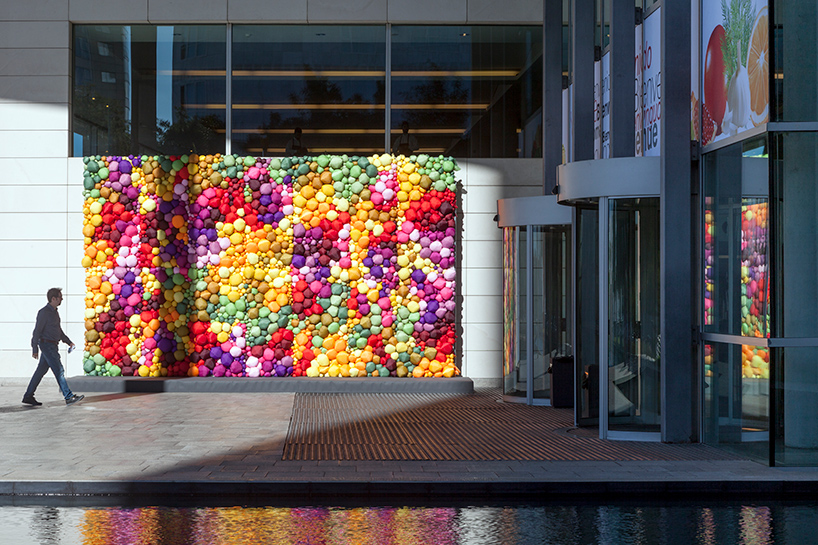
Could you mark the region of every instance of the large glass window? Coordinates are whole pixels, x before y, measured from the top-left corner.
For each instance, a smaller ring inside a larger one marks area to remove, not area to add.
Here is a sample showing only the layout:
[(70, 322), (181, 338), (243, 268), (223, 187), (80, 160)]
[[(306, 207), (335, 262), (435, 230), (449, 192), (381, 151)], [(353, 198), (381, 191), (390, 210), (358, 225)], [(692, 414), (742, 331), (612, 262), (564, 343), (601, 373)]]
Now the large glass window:
[(719, 446), (760, 461), (769, 458), (769, 415), (770, 411), (768, 377), (761, 368), (768, 359), (768, 349), (763, 346), (717, 343), (707, 343), (703, 346), (705, 362), (703, 401), (703, 442)]
[(756, 337), (767, 337), (769, 310), (767, 224), (768, 163), (766, 138), (747, 140), (704, 156), (704, 305), (703, 330), (707, 332)]
[[(768, 212), (769, 168), (767, 138), (761, 136), (717, 150), (704, 156), (704, 192), (702, 260), (703, 268), (702, 327), (706, 340), (724, 340), (703, 344), (703, 441), (727, 447), (760, 459), (767, 459), (769, 439), (770, 349), (758, 340), (770, 337), (769, 240)], [(734, 337), (731, 344), (730, 337), (708, 338), (709, 334)]]
[[(238, 26), (233, 27), (232, 96), (232, 151), (267, 156), (318, 154), (323, 153), (369, 155), (384, 151), (385, 101), (385, 29), (381, 26), (258, 25)], [(294, 132), (301, 128), (300, 136)]]
[(384, 25), (234, 25), (231, 43), (226, 43), (226, 25), (121, 26), (117, 25), (76, 25), (74, 38), (73, 147), (75, 156), (102, 154), (176, 154), (225, 151), (267, 156), (322, 154), (369, 155), (382, 152), (444, 154), (462, 158), (485, 157), (542, 157), (542, 26), (393, 26), (389, 45)]
[(395, 151), (445, 154), (460, 157), (542, 157), (542, 26), (422, 26), (392, 26), (392, 45), (391, 140)]
[(191, 152), (219, 152), (225, 150), (225, 120), (226, 28), (222, 26), (183, 25), (161, 26), (78, 25), (74, 27), (74, 81), (72, 105), (73, 155), (183, 154)]

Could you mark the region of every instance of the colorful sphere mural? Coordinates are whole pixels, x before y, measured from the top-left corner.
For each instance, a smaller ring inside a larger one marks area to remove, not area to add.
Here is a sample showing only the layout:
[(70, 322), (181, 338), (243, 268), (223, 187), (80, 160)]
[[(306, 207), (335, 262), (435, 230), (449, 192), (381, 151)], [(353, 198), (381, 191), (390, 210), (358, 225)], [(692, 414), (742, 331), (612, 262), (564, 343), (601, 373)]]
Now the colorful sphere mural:
[(84, 220), (86, 288), (84, 373), (97, 376), (332, 377), (450, 377), (460, 374), (455, 361), (457, 163), (446, 157), (377, 155), (370, 157), (328, 155), (284, 158), (193, 154), (178, 156), (96, 156), (84, 158)]

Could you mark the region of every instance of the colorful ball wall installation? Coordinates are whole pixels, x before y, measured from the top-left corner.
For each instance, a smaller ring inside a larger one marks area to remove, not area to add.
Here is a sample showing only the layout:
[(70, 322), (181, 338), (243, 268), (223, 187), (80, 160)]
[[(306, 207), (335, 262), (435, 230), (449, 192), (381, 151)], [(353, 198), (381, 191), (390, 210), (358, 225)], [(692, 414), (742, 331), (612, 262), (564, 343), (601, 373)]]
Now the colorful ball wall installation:
[(371, 157), (330, 156), (271, 158), (218, 155), (84, 157), (84, 220), (86, 287), (84, 371), (90, 375), (256, 377), (307, 376), (451, 377), (460, 374), (455, 361), (456, 287), (456, 163), (449, 157), (375, 155)]

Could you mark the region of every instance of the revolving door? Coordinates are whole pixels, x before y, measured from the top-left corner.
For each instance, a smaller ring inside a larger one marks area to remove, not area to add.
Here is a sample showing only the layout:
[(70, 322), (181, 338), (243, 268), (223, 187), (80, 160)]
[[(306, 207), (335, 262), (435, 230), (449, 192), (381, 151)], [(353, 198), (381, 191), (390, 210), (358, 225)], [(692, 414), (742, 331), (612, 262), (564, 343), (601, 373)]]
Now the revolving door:
[(660, 399), (660, 200), (658, 196), (658, 161), (653, 158), (627, 158), (563, 165), (560, 169), (560, 203), (574, 206), (575, 364), (575, 421), (578, 426), (598, 426), (601, 439), (660, 440), (661, 424)]
[(556, 205), (556, 199), (551, 196), (498, 200), (498, 226), (503, 229), (503, 249), (504, 261), (503, 284), (504, 329), (503, 334), (503, 401), (549, 406), (556, 398), (567, 398), (570, 402), (573, 382), (569, 364), (567, 374), (564, 365), (571, 355), (571, 288), (570, 259), (571, 243), (571, 208)]

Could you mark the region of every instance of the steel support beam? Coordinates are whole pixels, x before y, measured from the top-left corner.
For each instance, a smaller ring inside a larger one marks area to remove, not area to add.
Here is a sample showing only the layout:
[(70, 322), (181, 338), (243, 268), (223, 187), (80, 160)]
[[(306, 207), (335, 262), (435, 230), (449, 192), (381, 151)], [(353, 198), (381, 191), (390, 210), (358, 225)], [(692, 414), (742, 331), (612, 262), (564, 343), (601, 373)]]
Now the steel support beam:
[(573, 98), (573, 104), (571, 110), (571, 123), (573, 131), (573, 137), (572, 148), (574, 161), (594, 160), (594, 48), (595, 44), (594, 25), (594, 0), (571, 0), (571, 46)]
[(635, 43), (635, 12), (633, 0), (608, 0), (612, 2), (610, 37), (611, 48), (610, 55), (610, 158), (634, 156), (635, 146), (634, 96), (635, 67), (634, 63)]
[(543, 92), (543, 150), (544, 172), (544, 194), (551, 194), (557, 183), (557, 168), (562, 162), (562, 23), (563, 19), (562, 8), (563, 0), (544, 0), (543, 27), (543, 71), (544, 75)]

